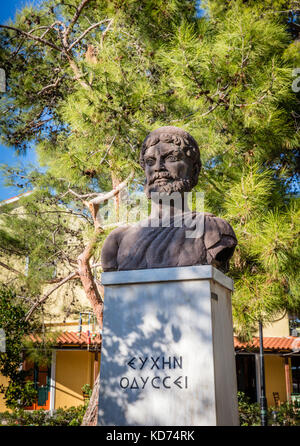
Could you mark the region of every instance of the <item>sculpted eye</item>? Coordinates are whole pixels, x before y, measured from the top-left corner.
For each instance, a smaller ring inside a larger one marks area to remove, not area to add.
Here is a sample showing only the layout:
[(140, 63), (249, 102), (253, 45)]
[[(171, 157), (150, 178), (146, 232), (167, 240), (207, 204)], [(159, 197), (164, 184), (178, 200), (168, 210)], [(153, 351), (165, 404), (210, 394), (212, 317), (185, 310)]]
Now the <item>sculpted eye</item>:
[(169, 161), (174, 162), (180, 160), (181, 158), (182, 157), (178, 154), (176, 155), (172, 154), (174, 155), (170, 155), (166, 158), (168, 162)]
[(149, 167), (150, 166), (154, 165), (155, 161), (156, 160), (152, 158), (148, 158), (146, 159), (146, 163)]

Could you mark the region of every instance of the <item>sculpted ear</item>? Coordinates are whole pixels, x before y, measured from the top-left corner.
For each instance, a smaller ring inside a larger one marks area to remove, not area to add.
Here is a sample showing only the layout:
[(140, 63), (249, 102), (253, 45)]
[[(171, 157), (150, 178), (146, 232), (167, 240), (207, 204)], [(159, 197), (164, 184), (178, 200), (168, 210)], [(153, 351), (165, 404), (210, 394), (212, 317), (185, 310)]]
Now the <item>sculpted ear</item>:
[(200, 168), (201, 166), (197, 163), (198, 164), (194, 164), (193, 168), (193, 172), (192, 176), (193, 180), (193, 185), (196, 186), (198, 182), (199, 172), (200, 174)]

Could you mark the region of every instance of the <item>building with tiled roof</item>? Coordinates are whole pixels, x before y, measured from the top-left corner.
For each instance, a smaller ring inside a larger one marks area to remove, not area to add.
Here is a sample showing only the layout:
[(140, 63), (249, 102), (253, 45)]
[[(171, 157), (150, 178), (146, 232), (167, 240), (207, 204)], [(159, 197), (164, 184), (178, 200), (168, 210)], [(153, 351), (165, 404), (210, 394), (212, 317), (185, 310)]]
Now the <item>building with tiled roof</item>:
[[(45, 320), (46, 332), (52, 336), (58, 333), (55, 343), (50, 346), (47, 343), (46, 348), (51, 348), (52, 359), (49, 366), (44, 367), (30, 361), (30, 350), (35, 348), (34, 344), (43, 342), (42, 338), (36, 335), (31, 335), (28, 340), (29, 344), (24, 351), (25, 359), (22, 367), (29, 372), (29, 379), (33, 381), (38, 392), (38, 398), (35, 404), (27, 409), (39, 409), (54, 410), (60, 407), (68, 407), (81, 405), (84, 401), (82, 387), (87, 384), (92, 388), (99, 371), (100, 350), (101, 342), (98, 328), (89, 302), (80, 284), (74, 283), (71, 289), (68, 283), (52, 293), (45, 304)], [(12, 255), (8, 258), (3, 258), (3, 262), (0, 262), (0, 277), (5, 281), (13, 280), (15, 276), (14, 270), (23, 272), (26, 276), (29, 259), (23, 260)], [(29, 191), (15, 196), (0, 202), (0, 206), (9, 206), (17, 212), (22, 212), (22, 198), (29, 196), (33, 191)], [(3, 394), (0, 393), (0, 412), (7, 410)], [(0, 375), (0, 385), (6, 386), (8, 381), (5, 377)], [(51, 283), (45, 285), (44, 293), (55, 286)], [(65, 275), (65, 270), (57, 272)]]
[[(49, 310), (54, 316), (46, 325), (53, 331), (58, 330), (58, 335), (52, 347), (52, 361), (49, 367), (40, 367), (25, 361), (24, 366), (25, 370), (32, 369), (32, 377), (39, 391), (39, 399), (31, 409), (43, 408), (49, 410), (53, 410), (62, 407), (76, 406), (83, 403), (84, 399), (82, 391), (83, 385), (88, 384), (92, 387), (99, 372), (101, 337), (96, 327), (88, 323), (90, 311), (89, 304), (82, 290), (79, 286), (76, 290), (76, 296), (81, 302), (85, 317), (70, 317), (65, 320), (62, 315), (64, 308), (70, 306), (71, 298), (63, 288), (49, 299)], [(275, 405), (274, 394), (283, 402), (300, 397), (300, 320), (286, 314), (282, 319), (264, 329), (264, 336), (263, 341), (265, 357), (266, 391), (268, 406)], [(234, 337), (238, 389), (246, 394), (252, 402), (259, 402), (261, 389), (259, 367), (260, 363), (259, 354), (259, 339), (256, 335), (250, 342), (243, 342)], [(1, 203), (15, 205), (23, 194)], [(34, 343), (43, 341), (40, 337), (32, 335), (29, 339)], [(0, 394), (0, 412), (6, 409)], [(0, 377), (0, 384), (4, 384)]]
[[(83, 396), (79, 393), (79, 388), (83, 381), (79, 384), (80, 379), (75, 376), (82, 376), (84, 367), (89, 376), (85, 381), (92, 384), (96, 378), (99, 368), (99, 354), (101, 347), (101, 336), (95, 333), (72, 331), (63, 331), (57, 335), (52, 357), (51, 374), (49, 370), (50, 383), (48, 399), (45, 406), (35, 406), (54, 409), (64, 402), (65, 405), (75, 405), (82, 402)], [(281, 403), (297, 397), (300, 389), (300, 337), (292, 336), (267, 336), (263, 338), (265, 358), (266, 382), (266, 392), (269, 406), (275, 405), (274, 394), (278, 394)], [(238, 386), (238, 390), (243, 391), (253, 402), (259, 401), (260, 391), (259, 356), (259, 338), (255, 337), (249, 342), (241, 342), (235, 335), (234, 340)], [(40, 337), (31, 335), (30, 339), (34, 342), (43, 342)]]
[[(32, 376), (29, 377), (38, 384), (38, 398), (35, 404), (27, 409), (43, 409), (52, 411), (61, 407), (66, 407), (77, 406), (84, 403), (84, 394), (82, 387), (87, 384), (92, 388), (99, 372), (101, 337), (99, 333), (92, 331), (80, 331), (63, 331), (58, 334), (55, 341), (51, 347), (52, 353), (51, 365), (47, 367), (43, 366), (37, 366), (27, 361), (24, 362), (23, 367), (26, 370), (32, 370)], [(43, 341), (41, 337), (37, 335), (32, 335), (28, 338), (34, 343), (42, 343)]]
[[(269, 352), (282, 353), (298, 353), (300, 350), (300, 337), (289, 336), (285, 337), (284, 336), (280, 337), (264, 337), (263, 340), (264, 349), (265, 353)], [(240, 342), (236, 336), (234, 339), (234, 344), (236, 352), (257, 351), (259, 350), (259, 338), (255, 337), (249, 342)]]

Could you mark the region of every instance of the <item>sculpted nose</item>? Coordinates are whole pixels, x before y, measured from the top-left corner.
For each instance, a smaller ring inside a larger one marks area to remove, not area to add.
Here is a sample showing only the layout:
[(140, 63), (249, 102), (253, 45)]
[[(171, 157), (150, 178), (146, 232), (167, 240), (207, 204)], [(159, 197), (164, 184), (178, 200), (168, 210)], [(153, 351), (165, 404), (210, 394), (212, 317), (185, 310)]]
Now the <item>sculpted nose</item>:
[(166, 170), (165, 167), (163, 158), (159, 157), (157, 157), (155, 165), (155, 171), (157, 171), (157, 172), (162, 170)]

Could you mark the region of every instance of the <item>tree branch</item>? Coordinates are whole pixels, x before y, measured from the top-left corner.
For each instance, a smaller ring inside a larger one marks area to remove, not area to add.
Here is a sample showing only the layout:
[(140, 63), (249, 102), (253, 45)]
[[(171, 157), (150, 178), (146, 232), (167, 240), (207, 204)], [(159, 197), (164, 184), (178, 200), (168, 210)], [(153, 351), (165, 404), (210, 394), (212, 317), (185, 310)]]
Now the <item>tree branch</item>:
[[(83, 213), (71, 211), (38, 211), (39, 215), (44, 214), (48, 214), (52, 213), (59, 214), (64, 214), (75, 215), (79, 216), (83, 218), (90, 224), (92, 223), (88, 216)], [(17, 216), (24, 215), (37, 215), (33, 212), (24, 212), (20, 213), (2, 213), (5, 215), (13, 215)]]
[(0, 261), (0, 266), (4, 267), (2, 268), (6, 268), (6, 269), (19, 275), (20, 275), (24, 274), (19, 271)]
[[(114, 136), (106, 151), (99, 164), (100, 166), (103, 163), (113, 144), (116, 137), (116, 135), (114, 135)], [(101, 149), (96, 151), (95, 151), (90, 154), (89, 157), (89, 158), (93, 156), (97, 153), (101, 151)]]
[[(134, 174), (134, 171), (132, 171), (126, 180), (125, 180), (116, 187), (109, 192), (105, 193), (93, 193), (85, 194), (81, 195), (69, 188), (68, 192), (72, 194), (77, 198), (81, 200), (89, 209), (90, 211), (90, 206), (97, 205), (111, 198), (112, 198), (122, 190), (128, 183), (132, 178)], [(89, 201), (85, 201), (86, 198), (90, 198), (94, 196), (94, 198)]]
[(83, 201), (84, 201), (85, 198), (91, 198), (93, 196), (97, 196), (100, 194), (96, 193), (90, 193), (81, 195), (76, 193), (76, 192), (69, 188), (67, 192), (66, 193), (66, 194), (69, 193), (73, 194), (75, 197)]
[[(59, 24), (66, 30), (60, 35), (63, 47), (61, 48), (45, 39), (32, 35), (31, 32), (26, 32), (18, 28), (10, 26), (4, 25), (0, 25), (0, 27), (7, 29), (13, 30), (22, 35), (26, 36), (26, 37), (48, 46), (58, 51), (66, 56), (70, 66), (72, 70), (75, 75), (74, 79), (78, 81), (83, 88), (87, 89), (91, 88), (89, 84), (82, 80), (83, 74), (78, 67), (71, 53), (69, 52), (68, 47), (67, 37), (70, 26), (66, 29), (65, 25), (62, 22), (56, 21), (51, 26), (49, 29), (54, 28), (55, 24)], [(86, 0), (81, 4), (85, 4), (82, 7), (90, 0)], [(45, 35), (48, 31), (47, 29), (43, 35)]]
[(13, 30), (29, 38), (44, 44), (60, 52), (64, 51), (63, 50), (63, 49), (52, 43), (46, 40), (39, 37), (33, 35), (17, 28), (10, 26), (4, 25), (0, 25), (0, 28), (8, 29)]
[(242, 108), (251, 106), (256, 105), (261, 103), (268, 94), (269, 92), (268, 90), (266, 93), (261, 96), (258, 100), (251, 103), (233, 104), (236, 106), (234, 107)]
[(106, 19), (92, 25), (81, 34), (69, 47), (68, 50), (69, 51), (83, 39), (91, 30), (95, 28), (108, 21), (110, 21), (110, 22), (105, 31), (103, 32), (102, 36), (103, 38), (103, 34), (107, 32), (108, 29), (111, 25), (113, 21), (113, 19)]
[[(227, 104), (226, 103), (225, 98), (227, 97), (230, 91), (230, 89), (228, 89), (228, 85), (224, 86), (226, 87), (221, 88), (220, 87), (214, 95), (219, 94), (219, 98), (215, 103), (215, 104), (210, 106), (208, 110), (200, 115), (199, 118), (202, 118), (213, 112), (218, 106)], [(196, 110), (181, 118), (175, 120), (171, 120), (170, 123), (176, 122), (187, 119), (189, 117), (197, 113), (202, 109), (200, 108)], [(226, 90), (227, 88), (227, 92), (225, 94), (222, 92)], [(214, 102), (210, 97), (210, 101)]]
[[(247, 107), (254, 105), (260, 104), (268, 95), (269, 94), (271, 94), (271, 89), (272, 89), (275, 78), (275, 76), (273, 72), (270, 85), (257, 100), (251, 103), (238, 104), (234, 104), (235, 106), (240, 108)], [(274, 66), (273, 67), (274, 69)]]
[(91, 0), (83, 0), (82, 2), (77, 9), (67, 29), (66, 28), (65, 37), (67, 38), (73, 28), (74, 25), (77, 21), (83, 9), (87, 4)]
[(37, 93), (37, 95), (41, 95), (43, 93), (47, 90), (53, 88), (55, 88), (62, 79), (62, 78), (58, 77), (55, 82), (44, 87)]
[(28, 321), (29, 319), (39, 306), (48, 299), (49, 296), (55, 291), (70, 280), (76, 278), (78, 278), (78, 271), (76, 271), (71, 273), (66, 277), (59, 282), (56, 286), (49, 291), (37, 302), (36, 302), (28, 312), (25, 317), (25, 321)]
[(110, 19), (110, 22), (106, 28), (103, 32), (101, 36), (100, 45), (102, 49), (103, 47), (103, 43), (105, 36), (109, 30), (112, 25), (113, 21), (113, 19)]
[[(206, 116), (215, 110), (221, 104), (220, 102), (216, 102), (214, 106), (210, 106), (208, 110), (199, 116), (199, 118), (205, 117)], [(181, 118), (175, 120), (171, 120), (170, 123), (176, 122), (184, 120), (200, 111), (200, 109), (195, 110), (197, 111), (192, 112), (185, 116)], [(224, 96), (225, 98), (225, 95)]]
[(75, 74), (74, 80), (77, 80), (83, 88), (87, 90), (91, 90), (91, 86), (86, 82), (83, 80), (81, 79), (85, 76), (84, 75), (78, 67), (73, 57), (70, 53), (67, 52), (66, 55), (67, 58), (71, 68), (72, 69), (74, 74)]
[(92, 205), (98, 205), (103, 202), (113, 197), (119, 193), (128, 183), (133, 177), (134, 175), (134, 171), (131, 171), (130, 175), (121, 183), (114, 189), (113, 188), (110, 192), (98, 194), (98, 196), (87, 203), (88, 208)]

